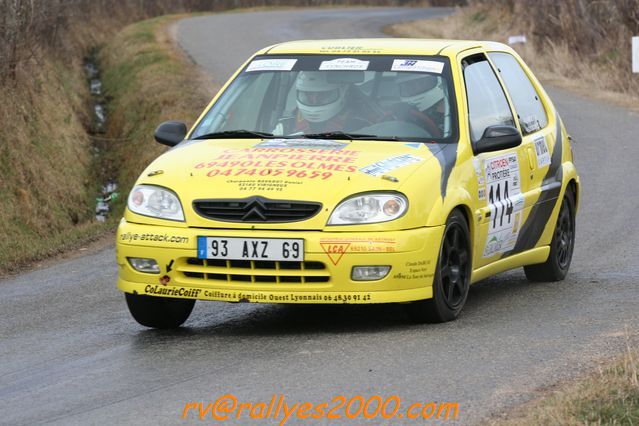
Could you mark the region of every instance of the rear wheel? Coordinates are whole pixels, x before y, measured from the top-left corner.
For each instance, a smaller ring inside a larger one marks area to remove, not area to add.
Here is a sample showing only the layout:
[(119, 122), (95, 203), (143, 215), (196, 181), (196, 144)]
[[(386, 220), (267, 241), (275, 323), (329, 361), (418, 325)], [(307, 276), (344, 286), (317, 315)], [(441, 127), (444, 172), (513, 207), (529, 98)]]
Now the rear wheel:
[(433, 281), (433, 298), (414, 302), (406, 305), (407, 312), (411, 320), (420, 323), (428, 322), (437, 323), (455, 320), (459, 315), (465, 303), (468, 294), (471, 271), (471, 249), (468, 225), (464, 216), (460, 211), (454, 210), (447, 220)]
[(549, 256), (545, 263), (525, 266), (524, 270), (527, 278), (531, 281), (544, 282), (559, 281), (565, 278), (569, 269), (574, 248), (575, 228), (575, 203), (573, 190), (569, 187), (563, 199), (550, 247), (551, 248)]
[(188, 319), (196, 301), (192, 299), (181, 299), (150, 296), (125, 293), (126, 301), (130, 312), (134, 319), (140, 324), (147, 327), (156, 328), (177, 328)]

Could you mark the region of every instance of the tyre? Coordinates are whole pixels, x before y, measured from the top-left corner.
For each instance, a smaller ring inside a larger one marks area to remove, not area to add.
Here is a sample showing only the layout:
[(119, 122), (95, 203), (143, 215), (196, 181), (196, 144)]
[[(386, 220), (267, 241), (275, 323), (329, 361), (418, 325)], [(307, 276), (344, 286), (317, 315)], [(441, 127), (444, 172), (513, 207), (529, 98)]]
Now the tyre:
[(150, 296), (125, 293), (126, 301), (130, 312), (134, 319), (140, 324), (147, 327), (167, 329), (168, 328), (177, 328), (188, 319), (196, 301), (192, 299), (181, 299)]
[(574, 248), (575, 230), (575, 199), (573, 190), (569, 188), (564, 196), (551, 242), (549, 256), (545, 263), (530, 265), (524, 267), (525, 274), (528, 280), (535, 282), (550, 282), (563, 280), (566, 276), (569, 269)]
[(439, 323), (454, 320), (458, 317), (465, 303), (468, 294), (471, 272), (471, 246), (468, 225), (464, 216), (459, 210), (454, 210), (447, 219), (433, 281), (433, 298), (414, 302), (406, 305), (407, 314), (412, 321), (419, 323)]

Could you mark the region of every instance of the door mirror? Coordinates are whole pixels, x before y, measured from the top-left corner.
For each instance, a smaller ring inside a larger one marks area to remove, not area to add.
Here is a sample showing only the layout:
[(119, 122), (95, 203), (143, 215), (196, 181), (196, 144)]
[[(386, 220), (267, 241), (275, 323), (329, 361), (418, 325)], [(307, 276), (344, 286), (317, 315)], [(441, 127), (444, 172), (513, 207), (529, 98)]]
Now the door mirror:
[(494, 126), (490, 126), (486, 128), (480, 140), (475, 143), (475, 150), (476, 154), (487, 152), (491, 152), (515, 147), (520, 145), (522, 141), (522, 137), (519, 131), (514, 126), (507, 126), (498, 125)]
[(154, 133), (154, 137), (156, 141), (164, 145), (170, 146), (174, 146), (183, 141), (185, 137), (187, 132), (187, 128), (185, 124), (181, 122), (173, 121), (168, 121), (159, 125), (156, 129)]

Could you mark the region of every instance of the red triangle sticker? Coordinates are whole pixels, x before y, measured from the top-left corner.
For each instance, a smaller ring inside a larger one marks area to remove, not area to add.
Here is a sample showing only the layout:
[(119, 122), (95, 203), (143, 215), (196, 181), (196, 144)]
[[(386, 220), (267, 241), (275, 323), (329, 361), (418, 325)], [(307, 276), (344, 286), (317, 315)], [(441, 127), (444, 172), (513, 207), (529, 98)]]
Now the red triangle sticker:
[(320, 243), (321, 247), (328, 256), (331, 261), (334, 265), (337, 265), (350, 246), (351, 243), (337, 243), (334, 242), (330, 243)]

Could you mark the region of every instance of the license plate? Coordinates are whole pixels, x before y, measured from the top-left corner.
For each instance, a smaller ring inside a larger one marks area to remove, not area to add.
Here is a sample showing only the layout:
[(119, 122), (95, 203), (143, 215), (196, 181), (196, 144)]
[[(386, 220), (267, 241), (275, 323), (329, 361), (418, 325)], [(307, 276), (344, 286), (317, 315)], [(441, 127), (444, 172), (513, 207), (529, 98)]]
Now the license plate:
[(304, 239), (272, 239), (208, 237), (200, 236), (198, 239), (198, 258), (203, 259), (251, 260), (272, 261), (303, 261), (304, 257)]

